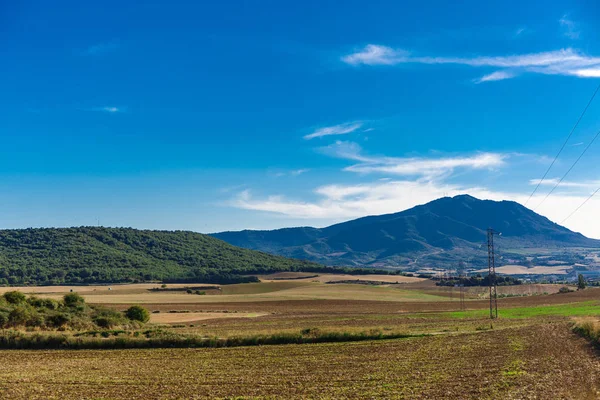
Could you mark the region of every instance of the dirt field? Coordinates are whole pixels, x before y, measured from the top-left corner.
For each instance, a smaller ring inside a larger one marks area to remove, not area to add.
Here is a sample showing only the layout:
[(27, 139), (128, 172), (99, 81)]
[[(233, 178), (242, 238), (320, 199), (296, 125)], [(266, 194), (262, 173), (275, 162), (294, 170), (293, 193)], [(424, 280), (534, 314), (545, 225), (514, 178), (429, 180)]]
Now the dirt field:
[[(15, 290), (30, 294), (64, 294), (73, 291), (82, 294), (93, 294), (112, 295), (138, 293), (148, 293), (148, 289), (153, 289), (160, 288), (161, 285), (156, 283), (142, 283), (140, 284), (124, 284), (102, 285), (78, 286), (42, 286), (0, 287), (0, 294)], [(209, 286), (217, 288), (220, 285), (202, 284), (169, 284), (167, 288), (182, 288), (194, 286)]]
[(476, 333), (383, 341), (336, 344), (269, 346), (216, 349), (173, 349), (86, 351), (0, 351), (0, 397), (9, 399), (141, 399), (224, 398), (241, 396), (245, 398), (325, 398), (486, 399), (596, 399), (600, 385), (600, 364), (598, 356), (586, 341), (571, 333), (565, 323), (547, 323)]
[(282, 273), (259, 276), (259, 279), (264, 282), (279, 281), (287, 279), (300, 281), (321, 282), (323, 283), (339, 281), (371, 281), (384, 282), (393, 284), (398, 283), (412, 283), (426, 280), (422, 278), (401, 276), (402, 275), (359, 275), (337, 274), (319, 274), (295, 273), (285, 272), (287, 273)]
[(266, 315), (268, 313), (236, 313), (214, 312), (190, 312), (188, 313), (164, 313), (152, 314), (150, 321), (151, 323), (166, 324), (186, 323), (227, 318), (254, 318)]
[[(591, 288), (573, 293), (499, 298), (499, 319), (490, 322), (488, 312), (489, 302), (472, 293), (461, 312), (457, 296), (449, 297), (446, 288), (437, 287), (429, 280), (387, 287), (351, 284), (329, 284), (299, 280), (284, 281), (224, 286), (219, 295), (199, 295), (182, 292), (151, 292), (139, 285), (114, 286), (113, 290), (78, 290), (88, 302), (99, 303), (122, 310), (140, 301), (152, 312), (149, 328), (165, 329), (174, 334), (222, 338), (301, 333), (305, 330), (338, 333), (379, 332), (383, 334), (428, 335), (403, 339), (340, 343), (256, 346), (214, 349), (0, 351), (0, 399), (122, 399), (243, 398), (292, 398), (517, 399), (591, 399), (600, 397), (600, 356), (590, 343), (574, 334), (568, 325), (575, 318), (600, 315), (600, 289)], [(524, 292), (552, 292), (554, 287), (547, 285), (523, 285), (517, 288)], [(65, 294), (45, 288), (35, 288), (40, 295), (57, 298)]]
[[(347, 284), (339, 284), (331, 285), (318, 282), (288, 281), (269, 282), (222, 286), (222, 290), (217, 294), (198, 295), (188, 294), (183, 291), (173, 292), (151, 292), (146, 289), (113, 287), (111, 291), (106, 290), (100, 291), (86, 290), (86, 286), (73, 289), (83, 295), (88, 303), (103, 304), (121, 303), (132, 304), (136, 303), (143, 304), (156, 303), (154, 304), (202, 303), (249, 302), (266, 301), (328, 299), (333, 300), (347, 300), (358, 299), (373, 301), (440, 301), (445, 299), (435, 294), (425, 293), (419, 290), (407, 290), (402, 286), (385, 287), (379, 286)], [(39, 286), (36, 293), (43, 297), (60, 298), (66, 293), (53, 292)]]
[[(527, 267), (520, 265), (504, 265), (506, 266), (497, 267), (496, 269), (497, 273), (502, 274), (509, 274), (513, 275), (518, 274), (530, 275), (547, 274), (567, 274), (566, 270), (570, 268), (570, 265), (550, 266), (539, 266)], [(489, 271), (486, 269), (482, 269), (474, 272), (486, 273)]]

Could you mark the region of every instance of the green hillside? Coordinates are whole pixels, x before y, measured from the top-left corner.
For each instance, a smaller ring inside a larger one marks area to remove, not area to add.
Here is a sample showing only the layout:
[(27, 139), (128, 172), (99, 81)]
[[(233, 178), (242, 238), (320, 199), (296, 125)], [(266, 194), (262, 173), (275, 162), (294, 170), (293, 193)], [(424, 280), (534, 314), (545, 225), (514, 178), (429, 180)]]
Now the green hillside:
[(227, 283), (248, 281), (241, 275), (320, 268), (318, 264), (291, 259), (236, 247), (206, 235), (183, 231), (151, 231), (120, 228), (80, 227), (82, 228), (0, 230), (0, 284), (22, 285), (33, 284), (134, 282), (157, 280), (166, 281)]

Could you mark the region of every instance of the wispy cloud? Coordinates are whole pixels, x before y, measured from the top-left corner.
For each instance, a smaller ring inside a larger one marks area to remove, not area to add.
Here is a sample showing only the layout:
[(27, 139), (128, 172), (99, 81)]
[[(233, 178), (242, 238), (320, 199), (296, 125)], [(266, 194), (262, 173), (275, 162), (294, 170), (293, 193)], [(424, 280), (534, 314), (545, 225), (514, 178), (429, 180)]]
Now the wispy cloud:
[(315, 138), (332, 135), (339, 135), (348, 134), (353, 132), (359, 129), (363, 126), (363, 122), (351, 122), (332, 126), (319, 128), (312, 133), (304, 136), (304, 139), (309, 140)]
[(415, 157), (406, 158), (398, 157), (376, 156), (365, 155), (358, 143), (339, 141), (332, 145), (320, 148), (320, 152), (335, 157), (360, 162), (343, 169), (347, 171), (364, 174), (379, 173), (402, 176), (412, 176), (427, 179), (433, 179), (449, 175), (457, 168), (472, 169), (493, 169), (503, 166), (509, 155), (497, 153), (479, 153), (463, 156), (429, 158), (425, 157), (421, 158)]
[(298, 170), (294, 170), (290, 171), (290, 175), (294, 176), (298, 176), (305, 173), (310, 171), (310, 169), (296, 169)]
[(481, 83), (493, 81), (498, 81), (513, 78), (516, 74), (510, 71), (497, 71), (490, 74), (484, 75), (484, 76), (480, 78), (475, 80), (475, 83)]
[(104, 107), (97, 107), (90, 109), (93, 111), (103, 112), (110, 113), (120, 113), (125, 111), (125, 108), (121, 107), (110, 106), (106, 106)]
[[(594, 189), (600, 187), (600, 180), (596, 180), (592, 181), (588, 180), (589, 181), (574, 182), (576, 181), (564, 181), (560, 182), (560, 186), (564, 188), (571, 188)], [(559, 178), (553, 178), (551, 179), (544, 179), (543, 181), (540, 179), (533, 179), (529, 181), (529, 185), (537, 185), (539, 184), (543, 186), (556, 186), (559, 182)]]
[(523, 33), (527, 31), (528, 30), (524, 27), (519, 27), (514, 33), (514, 37), (518, 37), (522, 35)]
[(305, 168), (303, 169), (299, 169), (287, 171), (279, 171), (274, 173), (273, 176), (278, 177), (292, 176), (293, 177), (299, 176), (310, 171), (310, 169)]
[(113, 42), (108, 42), (96, 44), (89, 47), (82, 52), (83, 55), (98, 55), (106, 53), (111, 52), (119, 48), (119, 42), (115, 41), (111, 41)]
[(354, 65), (364, 64), (367, 65), (393, 65), (398, 63), (400, 59), (408, 57), (408, 52), (401, 50), (379, 45), (369, 44), (360, 51), (342, 57), (342, 60), (346, 63)]
[(410, 63), (431, 65), (450, 64), (464, 65), (474, 67), (492, 67), (509, 69), (511, 71), (501, 71), (488, 75), (487, 81), (499, 79), (489, 79), (490, 76), (505, 79), (516, 76), (517, 72), (527, 72), (543, 74), (566, 75), (581, 77), (600, 77), (600, 57), (589, 56), (578, 50), (569, 48), (553, 51), (517, 55), (499, 56), (451, 57), (427, 56), (413, 56), (405, 50), (392, 48), (384, 46), (371, 44), (353, 54), (342, 57), (342, 61), (351, 65), (393, 65)]
[(563, 35), (571, 39), (578, 39), (581, 33), (579, 29), (578, 24), (571, 19), (566, 13), (559, 19), (559, 23), (563, 31)]

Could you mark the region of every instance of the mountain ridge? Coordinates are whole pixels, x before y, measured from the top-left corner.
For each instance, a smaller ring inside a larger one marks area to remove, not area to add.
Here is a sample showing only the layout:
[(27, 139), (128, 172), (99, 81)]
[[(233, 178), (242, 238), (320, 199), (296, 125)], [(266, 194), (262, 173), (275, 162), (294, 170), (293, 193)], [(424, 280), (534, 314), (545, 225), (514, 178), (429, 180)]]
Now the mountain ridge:
[(471, 255), (486, 241), (486, 228), (491, 227), (503, 233), (502, 244), (516, 248), (543, 246), (556, 247), (600, 247), (600, 240), (590, 239), (581, 234), (559, 225), (513, 201), (480, 200), (467, 194), (451, 197), (444, 197), (400, 212), (363, 217), (322, 228), (304, 227), (257, 231), (249, 230), (217, 233), (211, 235), (237, 246), (333, 265), (372, 266), (397, 266), (408, 265), (424, 253), (450, 254), (452, 260)]

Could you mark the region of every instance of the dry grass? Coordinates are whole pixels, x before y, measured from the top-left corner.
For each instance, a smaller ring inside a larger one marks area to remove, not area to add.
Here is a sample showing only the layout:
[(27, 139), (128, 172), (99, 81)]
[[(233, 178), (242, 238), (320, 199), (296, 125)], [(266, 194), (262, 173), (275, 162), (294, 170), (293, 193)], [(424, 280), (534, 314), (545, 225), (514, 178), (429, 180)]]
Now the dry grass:
[[(567, 274), (566, 270), (571, 268), (569, 265), (551, 266), (538, 266), (528, 267), (520, 265), (504, 265), (496, 268), (497, 273), (504, 274), (525, 274), (529, 275), (546, 274)], [(486, 268), (475, 272), (487, 273), (488, 271)]]
[[(395, 287), (384, 287), (365, 285), (341, 284), (331, 285), (327, 284), (297, 281), (280, 281), (276, 282), (269, 282), (223, 286), (219, 295), (208, 294), (203, 296), (190, 294), (183, 292), (150, 292), (146, 289), (133, 291), (122, 291), (115, 289), (111, 291), (81, 291), (77, 288), (78, 292), (83, 295), (87, 303), (100, 304), (168, 304), (186, 303), (191, 304), (237, 302), (256, 302), (265, 301), (329, 299), (334, 300), (355, 300), (408, 302), (415, 301), (443, 301), (445, 298), (432, 294), (427, 294), (417, 290), (399, 289)], [(44, 293), (40, 292), (40, 296), (45, 297), (58, 298), (62, 297), (62, 293)]]
[(243, 313), (209, 312), (191, 312), (187, 313), (163, 313), (151, 314), (150, 323), (167, 324), (188, 323), (209, 320), (221, 319), (228, 318), (228, 319), (235, 318), (257, 318), (268, 314), (266, 313)]
[[(6, 292), (15, 290), (30, 294), (50, 294), (63, 295), (72, 291), (77, 292), (81, 294), (110, 295), (133, 294), (138, 293), (147, 293), (149, 289), (160, 288), (161, 284), (157, 283), (143, 283), (141, 284), (121, 284), (101, 285), (79, 286), (69, 286), (65, 285), (59, 286), (38, 286), (6, 287), (0, 287), (0, 295)], [(205, 284), (168, 284), (167, 288), (183, 288), (193, 286), (208, 286), (219, 287), (219, 285)]]
[[(302, 281), (319, 282), (323, 283), (339, 281), (370, 281), (383, 282), (392, 284), (399, 283), (411, 283), (423, 281), (423, 278), (400, 276), (402, 275), (360, 275), (338, 274), (317, 274), (318, 276), (314, 277), (315, 274), (311, 274), (297, 273), (278, 273), (280, 274), (264, 275), (258, 277), (262, 282), (279, 281), (286, 278), (298, 281)], [(308, 276), (308, 278), (298, 279), (303, 276)]]

